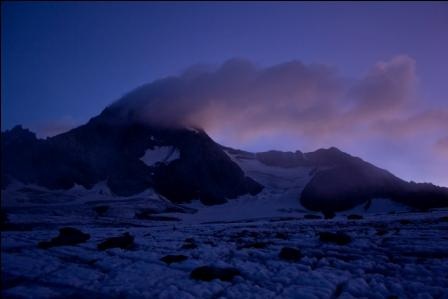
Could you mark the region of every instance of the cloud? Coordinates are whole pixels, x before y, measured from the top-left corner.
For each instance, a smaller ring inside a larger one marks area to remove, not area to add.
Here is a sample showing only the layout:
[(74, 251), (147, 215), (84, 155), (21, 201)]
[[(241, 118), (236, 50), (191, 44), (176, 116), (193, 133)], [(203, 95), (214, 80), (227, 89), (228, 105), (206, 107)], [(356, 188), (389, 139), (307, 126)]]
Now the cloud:
[(448, 136), (446, 136), (438, 140), (437, 141), (435, 144), (435, 149), (442, 155), (446, 158), (448, 158)]
[[(430, 155), (436, 142), (441, 149), (445, 143), (439, 141), (448, 130), (448, 108), (436, 110), (425, 109), (425, 103), (418, 96), (418, 77), (416, 71), (416, 63), (410, 56), (400, 55), (389, 60), (376, 63), (360, 78), (348, 79), (336, 68), (321, 64), (306, 64), (300, 61), (292, 61), (263, 68), (245, 59), (232, 59), (215, 68), (207, 66), (194, 66), (179, 75), (158, 80), (140, 87), (111, 105), (125, 117), (140, 121), (169, 126), (188, 126), (201, 127), (220, 143), (245, 149), (274, 149), (289, 146), (291, 150), (313, 150), (320, 147), (337, 146), (352, 153), (361, 155), (366, 159), (390, 169), (389, 165), (396, 165), (392, 171), (401, 176), (410, 177), (410, 165), (418, 159), (422, 169), (440, 169), (448, 164)], [(441, 169), (430, 178), (440, 177)], [(257, 148), (247, 148), (254, 144)]]
[(358, 125), (366, 126), (373, 122), (389, 118), (411, 101), (416, 80), (415, 69), (415, 61), (409, 57), (401, 55), (394, 58), (390, 61), (378, 63), (363, 77), (351, 83), (332, 67), (320, 64), (305, 64), (299, 61), (293, 61), (264, 68), (259, 67), (249, 61), (241, 59), (231, 59), (213, 71), (204, 67), (193, 67), (179, 76), (162, 79), (143, 86), (126, 95), (112, 106), (121, 108), (126, 115), (131, 115), (139, 120), (166, 125), (185, 125), (201, 127), (208, 131), (225, 131), (236, 138), (255, 138), (267, 132), (286, 131), (313, 138), (318, 138), (324, 135), (343, 132)]

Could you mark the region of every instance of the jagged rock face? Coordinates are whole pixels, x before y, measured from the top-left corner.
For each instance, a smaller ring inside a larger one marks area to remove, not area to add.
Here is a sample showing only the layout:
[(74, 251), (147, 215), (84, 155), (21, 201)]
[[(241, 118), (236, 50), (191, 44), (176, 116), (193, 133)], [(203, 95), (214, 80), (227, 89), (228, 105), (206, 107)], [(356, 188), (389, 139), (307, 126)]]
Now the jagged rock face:
[(256, 158), (260, 161), (266, 165), (270, 166), (274, 166), (286, 168), (291, 168), (300, 166), (304, 166), (306, 163), (303, 153), (299, 151), (294, 152), (268, 151), (264, 152), (256, 153)]
[[(225, 202), (227, 198), (232, 198), (248, 193), (255, 194), (262, 190), (262, 186), (244, 175), (241, 169), (223, 152), (221, 148), (202, 131), (182, 128), (162, 128), (128, 121), (115, 117), (114, 112), (106, 109), (103, 113), (86, 124), (63, 134), (44, 140), (39, 140), (29, 131), (18, 128), (2, 133), (2, 184), (7, 183), (7, 179), (11, 177), (27, 183), (34, 183), (54, 189), (67, 189), (77, 184), (82, 185), (88, 188), (105, 179), (112, 192), (121, 195), (133, 195), (151, 187), (174, 202), (182, 202), (198, 198), (206, 204), (213, 204)], [(151, 166), (147, 165), (140, 159), (147, 149), (167, 145), (175, 147), (180, 151), (180, 158), (167, 164), (159, 163)]]

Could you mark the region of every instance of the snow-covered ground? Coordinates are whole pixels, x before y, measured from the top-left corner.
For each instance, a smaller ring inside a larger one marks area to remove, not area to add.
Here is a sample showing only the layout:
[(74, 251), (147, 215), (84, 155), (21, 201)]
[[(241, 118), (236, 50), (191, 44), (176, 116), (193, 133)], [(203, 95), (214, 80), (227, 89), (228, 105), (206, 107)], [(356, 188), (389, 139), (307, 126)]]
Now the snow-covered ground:
[(163, 163), (167, 164), (172, 161), (173, 161), (180, 158), (180, 153), (178, 149), (172, 146), (156, 146), (152, 149), (149, 149), (145, 151), (144, 155), (140, 158), (146, 165), (151, 166), (152, 166), (158, 163)]
[[(369, 208), (376, 208), (369, 213), (364, 213), (364, 207), (336, 215), (334, 219), (303, 219), (308, 212), (299, 207), (297, 199), (283, 194), (297, 185), (267, 187), (262, 196), (240, 198), (223, 205), (208, 207), (195, 203), (182, 207), (171, 204), (150, 190), (137, 196), (123, 198), (112, 196), (103, 183), (90, 190), (77, 187), (65, 192), (47, 190), (33, 186), (17, 185), (2, 193), (2, 209), (7, 211), (8, 223), (1, 235), (2, 298), (13, 298), (218, 298), (395, 298), (448, 298), (448, 211), (439, 210), (422, 213), (407, 210), (384, 213), (380, 207), (388, 202), (373, 201)], [(73, 227), (91, 235), (90, 239), (78, 245), (39, 249), (37, 244), (57, 236), (59, 227)], [(199, 281), (190, 278), (191, 270), (204, 265), (237, 268), (242, 273), (229, 282), (219, 280)], [(135, 237), (135, 246), (127, 250), (118, 248), (99, 251), (96, 245), (107, 238), (121, 235), (126, 232)], [(319, 241), (319, 232), (344, 232), (352, 238), (352, 242), (344, 246)], [(282, 260), (278, 255), (284, 246), (300, 249), (302, 257), (296, 262)], [(160, 260), (164, 255), (180, 255), (188, 257), (185, 261), (168, 265)], [(136, 213), (148, 210), (151, 215), (177, 218), (137, 218)], [(357, 212), (365, 217), (360, 220), (347, 220), (346, 215)], [(181, 248), (190, 237), (197, 247)], [(306, 179), (305, 172), (296, 169), (298, 178)]]

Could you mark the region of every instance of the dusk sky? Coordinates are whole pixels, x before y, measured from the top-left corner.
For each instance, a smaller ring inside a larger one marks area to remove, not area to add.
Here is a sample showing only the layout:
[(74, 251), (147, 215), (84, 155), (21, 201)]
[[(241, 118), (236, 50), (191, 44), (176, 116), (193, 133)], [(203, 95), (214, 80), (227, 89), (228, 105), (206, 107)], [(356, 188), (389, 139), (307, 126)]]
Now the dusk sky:
[[(241, 149), (259, 151), (274, 149), (311, 151), (323, 147), (335, 146), (390, 171), (403, 179), (448, 186), (448, 4), (426, 2), (357, 4), (353, 3), (127, 3), (122, 2), (100, 3), (2, 3), (2, 131), (20, 124), (38, 133), (41, 137), (51, 136), (84, 123), (110, 105), (139, 86), (145, 85), (127, 96), (143, 118), (201, 126), (219, 143)], [(163, 93), (163, 101), (156, 97)]]

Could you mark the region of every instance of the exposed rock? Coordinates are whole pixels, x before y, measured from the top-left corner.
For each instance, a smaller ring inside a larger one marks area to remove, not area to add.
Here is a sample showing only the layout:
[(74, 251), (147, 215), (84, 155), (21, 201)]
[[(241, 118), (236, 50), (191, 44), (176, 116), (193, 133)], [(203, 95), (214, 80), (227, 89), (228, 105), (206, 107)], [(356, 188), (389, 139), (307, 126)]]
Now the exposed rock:
[(98, 250), (104, 250), (112, 248), (114, 248), (129, 249), (133, 247), (134, 243), (134, 237), (127, 232), (121, 236), (109, 238), (97, 245)]
[(192, 238), (188, 238), (184, 240), (184, 244), (181, 247), (181, 249), (196, 249), (198, 247), (194, 239)]
[[(256, 194), (264, 188), (246, 175), (203, 130), (194, 131), (184, 128), (167, 128), (127, 119), (117, 106), (106, 108), (99, 116), (93, 118), (86, 124), (64, 133), (45, 139), (37, 139), (34, 133), (18, 127), (2, 133), (2, 178), (13, 178), (25, 183), (34, 183), (52, 189), (70, 189), (76, 184), (89, 188), (102, 181), (106, 181), (108, 186), (113, 193), (122, 196), (129, 196), (151, 188), (173, 202), (187, 202), (196, 198), (209, 205), (223, 203), (230, 199), (246, 194)], [(169, 163), (158, 163), (154, 165), (147, 165), (140, 159), (146, 151), (161, 146), (176, 147), (181, 157)]]
[(203, 266), (195, 269), (191, 272), (190, 277), (193, 279), (206, 281), (210, 281), (214, 279), (219, 279), (223, 281), (231, 281), (235, 276), (240, 275), (240, 271), (238, 269), (234, 268), (224, 268), (209, 266)]
[(98, 205), (100, 206), (96, 206), (92, 209), (97, 213), (98, 216), (104, 216), (109, 209), (110, 207), (107, 205)]
[(310, 220), (315, 219), (321, 219), (323, 218), (319, 215), (311, 214), (306, 214), (305, 216), (304, 214), (304, 219)]
[(337, 212), (350, 209), (358, 205), (366, 203), (375, 198), (387, 198), (419, 209), (423, 209), (448, 206), (448, 188), (435, 186), (431, 184), (408, 182), (402, 180), (385, 170), (377, 167), (359, 158), (347, 154), (335, 148), (321, 149), (314, 152), (305, 154), (306, 160), (314, 166), (326, 166), (315, 173), (313, 177), (303, 190), (300, 199), (303, 206), (311, 210), (318, 211), (332, 210)]
[(250, 242), (252, 243), (247, 243), (242, 245), (239, 247), (240, 249), (249, 248), (261, 249), (265, 248), (270, 244), (266, 242)]
[(333, 219), (335, 217), (335, 213), (333, 211), (325, 210), (324, 209), (323, 214), (325, 219)]
[(442, 222), (448, 222), (448, 216), (443, 216), (439, 218), (439, 221)]
[(49, 241), (43, 241), (38, 244), (38, 248), (47, 249), (53, 247), (61, 246), (76, 245), (85, 242), (90, 239), (90, 235), (79, 230), (75, 228), (69, 227), (64, 227), (59, 230), (59, 235)]
[(172, 263), (178, 263), (184, 261), (188, 259), (188, 257), (184, 255), (167, 255), (163, 257), (160, 260), (164, 262), (169, 265)]
[(281, 232), (277, 232), (274, 237), (278, 239), (287, 240), (289, 238), (287, 233)]
[(135, 218), (144, 220), (161, 221), (180, 221), (180, 219), (176, 217), (168, 216), (154, 215), (153, 216), (151, 212), (147, 211), (141, 211), (143, 212), (138, 212), (135, 214)]
[(363, 218), (363, 216), (362, 215), (354, 214), (350, 214), (352, 215), (348, 215), (347, 218), (349, 220), (362, 220)]
[(302, 256), (302, 255), (299, 249), (288, 247), (284, 247), (281, 250), (280, 254), (279, 252), (279, 257), (284, 260), (290, 261), (294, 261), (295, 262), (300, 260)]
[(320, 241), (322, 242), (333, 243), (340, 245), (345, 245), (351, 242), (352, 238), (348, 235), (344, 233), (340, 232), (335, 233), (331, 232), (319, 232)]

